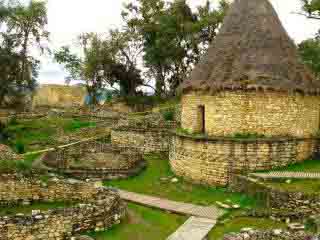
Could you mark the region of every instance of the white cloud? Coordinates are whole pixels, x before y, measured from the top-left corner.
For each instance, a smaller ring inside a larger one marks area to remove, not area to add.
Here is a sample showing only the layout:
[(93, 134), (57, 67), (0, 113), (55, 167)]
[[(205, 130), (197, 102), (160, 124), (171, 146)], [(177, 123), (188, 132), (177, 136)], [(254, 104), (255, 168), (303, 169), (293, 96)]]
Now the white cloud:
[[(54, 49), (64, 45), (72, 44), (76, 36), (83, 32), (96, 32), (103, 33), (108, 31), (108, 29), (121, 26), (121, 12), (123, 4), (129, 0), (48, 0), (49, 31), (51, 32), (51, 44)], [(271, 0), (283, 23), (289, 34), (296, 42), (300, 42), (305, 39), (313, 37), (320, 27), (320, 21), (313, 21), (293, 13), (299, 11), (301, 7), (298, 0)], [(54, 62), (51, 58), (43, 57), (41, 73), (39, 78), (41, 83), (63, 83), (66, 75), (63, 71), (63, 68)], [(188, 0), (188, 2), (193, 8), (202, 4), (207, 0)]]

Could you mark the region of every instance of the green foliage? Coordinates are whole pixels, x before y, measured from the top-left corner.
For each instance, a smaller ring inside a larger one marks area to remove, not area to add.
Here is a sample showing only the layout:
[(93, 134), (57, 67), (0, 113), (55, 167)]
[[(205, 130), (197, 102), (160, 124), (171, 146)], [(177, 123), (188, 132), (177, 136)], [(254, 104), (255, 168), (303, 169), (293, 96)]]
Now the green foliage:
[(307, 17), (309, 18), (316, 19), (320, 19), (320, 0), (300, 0), (302, 4), (303, 8), (302, 9)]
[(175, 112), (174, 110), (170, 109), (168, 110), (166, 110), (162, 112), (162, 114), (165, 120), (168, 121), (172, 121), (174, 120)]
[(21, 154), (25, 153), (25, 145), (21, 140), (17, 140), (15, 143), (15, 148), (17, 152), (17, 153)]
[(6, 27), (5, 30), (1, 32), (0, 39), (0, 77), (1, 81), (0, 98), (0, 105), (11, 105), (15, 107), (24, 105), (24, 97), (36, 88), (36, 78), (38, 77), (39, 67), (39, 61), (30, 55), (28, 50), (31, 46), (35, 48), (39, 46), (41, 51), (44, 51), (43, 45), (44, 41), (48, 39), (49, 34), (46, 30), (47, 20), (47, 15), (46, 2), (32, 0), (26, 5), (18, 1), (0, 1), (0, 13), (4, 14), (0, 18), (0, 26), (5, 23)]
[(192, 68), (199, 60), (207, 48), (208, 44), (214, 40), (217, 30), (220, 26), (228, 6), (227, 2), (223, 0), (219, 1), (219, 7), (213, 8), (209, 0), (204, 6), (199, 8), (197, 12), (192, 12), (191, 8), (185, 1), (177, 0), (172, 2), (161, 0), (138, 0), (127, 4), (122, 14), (128, 29), (137, 34), (142, 41), (144, 54), (143, 58), (145, 65), (148, 69), (148, 77), (156, 79), (156, 93), (160, 95), (167, 92), (168, 88), (170, 94), (174, 94), (178, 87), (189, 74)]
[[(145, 155), (147, 163), (147, 169), (139, 175), (125, 180), (106, 181), (105, 185), (139, 193), (152, 195), (176, 201), (187, 202), (202, 205), (213, 205), (217, 201), (224, 201), (228, 199), (235, 203), (240, 204), (242, 208), (256, 204), (254, 200), (242, 194), (229, 192), (227, 188), (217, 187), (207, 187), (190, 183), (180, 178), (178, 183), (171, 183), (171, 179), (175, 177), (170, 168), (168, 159), (156, 154)], [(164, 181), (160, 180), (162, 179), (167, 179)]]
[(232, 136), (237, 139), (252, 139), (265, 138), (266, 136), (262, 134), (254, 133), (236, 133)]
[(300, 55), (305, 64), (307, 64), (310, 68), (315, 73), (317, 77), (320, 77), (320, 40), (319, 36), (313, 39), (309, 39), (302, 42), (298, 45)]
[(87, 234), (97, 240), (105, 240), (109, 239), (116, 240), (122, 240), (126, 239), (135, 240), (147, 239), (154, 240), (162, 240), (167, 238), (171, 234), (185, 222), (187, 218), (182, 216), (171, 214), (166, 213), (160, 210), (152, 209), (147, 207), (135, 205), (136, 204), (128, 203), (128, 214), (121, 224), (113, 227), (107, 231), (103, 232), (91, 233)]

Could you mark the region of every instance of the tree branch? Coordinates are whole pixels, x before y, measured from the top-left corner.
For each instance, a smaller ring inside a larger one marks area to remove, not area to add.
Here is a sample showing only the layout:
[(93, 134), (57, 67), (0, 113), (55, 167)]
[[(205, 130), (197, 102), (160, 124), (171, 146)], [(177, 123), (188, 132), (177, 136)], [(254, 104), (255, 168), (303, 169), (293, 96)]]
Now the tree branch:
[(310, 14), (306, 14), (297, 12), (292, 12), (295, 14), (303, 16), (310, 19), (320, 20), (320, 16), (318, 16)]

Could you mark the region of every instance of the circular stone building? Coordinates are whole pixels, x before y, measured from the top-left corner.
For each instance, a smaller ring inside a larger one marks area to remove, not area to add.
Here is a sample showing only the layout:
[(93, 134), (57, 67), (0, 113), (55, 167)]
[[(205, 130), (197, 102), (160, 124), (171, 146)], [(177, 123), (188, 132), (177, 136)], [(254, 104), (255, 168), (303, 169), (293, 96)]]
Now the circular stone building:
[(282, 166), (306, 159), (316, 152), (317, 146), (317, 141), (314, 137), (318, 134), (320, 116), (319, 105), (320, 82), (316, 80), (310, 71), (301, 63), (294, 43), (287, 34), (270, 2), (266, 0), (235, 0), (228, 12), (221, 29), (217, 37), (207, 53), (193, 71), (189, 79), (183, 83), (182, 112), (182, 128), (192, 134), (176, 134), (173, 139), (173, 143), (170, 155), (171, 167), (177, 174), (201, 183), (216, 185), (226, 184), (234, 173), (252, 171)]

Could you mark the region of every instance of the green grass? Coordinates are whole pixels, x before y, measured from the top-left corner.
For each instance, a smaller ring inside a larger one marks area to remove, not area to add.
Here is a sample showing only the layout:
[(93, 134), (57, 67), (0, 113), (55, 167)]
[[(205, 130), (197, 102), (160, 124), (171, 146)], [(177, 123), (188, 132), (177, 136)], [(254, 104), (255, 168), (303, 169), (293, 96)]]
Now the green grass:
[(76, 118), (70, 119), (58, 118), (52, 117), (50, 118), (46, 118), (40, 119), (12, 121), (8, 125), (5, 130), (9, 135), (10, 137), (6, 144), (8, 144), (19, 153), (22, 153), (30, 151), (38, 150), (56, 145), (57, 143), (55, 139), (60, 134), (66, 134), (78, 131), (80, 129), (84, 128), (95, 127), (96, 123), (87, 120), (83, 120)]
[(286, 228), (286, 224), (281, 222), (277, 222), (270, 219), (259, 218), (247, 217), (239, 217), (229, 221), (224, 224), (219, 224), (210, 232), (209, 236), (209, 240), (222, 240), (225, 234), (235, 232), (235, 233), (239, 232), (243, 228), (247, 228), (249, 227), (258, 230), (280, 229), (284, 229)]
[[(154, 154), (145, 156), (145, 158), (148, 164), (147, 169), (138, 176), (126, 180), (104, 181), (105, 185), (114, 187), (143, 194), (147, 194), (164, 198), (176, 201), (180, 201), (202, 205), (213, 205), (217, 201), (224, 201), (228, 199), (235, 203), (239, 204), (243, 207), (251, 206), (255, 203), (254, 200), (242, 194), (229, 192), (226, 188), (218, 187), (220, 188), (209, 187), (191, 184), (180, 178), (178, 183), (173, 183), (170, 181), (174, 176), (170, 169), (168, 160), (158, 155)], [(167, 177), (166, 181), (160, 180)]]
[(320, 180), (291, 180), (291, 183), (286, 183), (285, 180), (272, 180), (274, 181), (269, 181), (266, 183), (270, 186), (280, 189), (292, 192), (300, 192), (313, 194), (314, 193), (320, 193)]
[(128, 204), (128, 209), (129, 213), (127, 217), (123, 221), (121, 224), (115, 226), (109, 230), (104, 232), (87, 234), (92, 237), (93, 237), (97, 240), (150, 240), (162, 240), (167, 238), (171, 234), (176, 231), (177, 228), (185, 222), (187, 218), (182, 216), (171, 214), (166, 213), (159, 210), (152, 209), (145, 207), (132, 204)]
[(289, 166), (277, 169), (274, 170), (280, 171), (284, 171), (301, 172), (320, 172), (320, 159), (313, 159), (311, 160), (307, 160), (303, 162), (290, 165)]
[(30, 205), (24, 206), (20, 206), (4, 207), (0, 207), (0, 216), (11, 216), (15, 215), (19, 213), (24, 213), (22, 214), (28, 215), (32, 213), (32, 210), (36, 210), (47, 211), (47, 210), (60, 208), (69, 207), (73, 205), (71, 203), (59, 202), (55, 202), (53, 203), (35, 203)]

